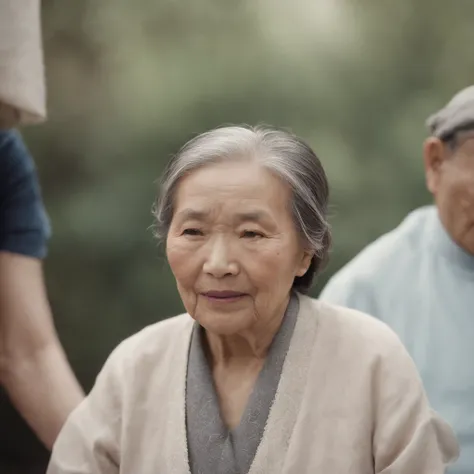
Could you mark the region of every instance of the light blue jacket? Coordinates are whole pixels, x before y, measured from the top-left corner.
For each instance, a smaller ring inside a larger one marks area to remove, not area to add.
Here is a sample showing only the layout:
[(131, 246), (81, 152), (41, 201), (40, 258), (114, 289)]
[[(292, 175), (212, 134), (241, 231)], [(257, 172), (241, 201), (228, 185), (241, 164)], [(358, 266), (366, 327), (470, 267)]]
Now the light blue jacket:
[(388, 324), (399, 336), (413, 358), (421, 375), (431, 404), (451, 425), (457, 434), (461, 449), (460, 458), (449, 472), (453, 474), (474, 474), (474, 256), (465, 252), (451, 240), (441, 224), (435, 207), (430, 206), (413, 211), (397, 228), (381, 237), (367, 247), (329, 281), (320, 298), (326, 301), (360, 310), (376, 317)]

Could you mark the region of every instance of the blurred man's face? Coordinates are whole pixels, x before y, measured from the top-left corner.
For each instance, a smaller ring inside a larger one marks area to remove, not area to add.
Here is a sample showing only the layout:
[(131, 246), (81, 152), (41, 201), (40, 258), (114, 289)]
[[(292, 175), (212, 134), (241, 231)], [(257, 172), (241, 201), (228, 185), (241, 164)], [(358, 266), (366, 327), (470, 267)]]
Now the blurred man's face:
[(448, 145), (433, 137), (426, 140), (424, 147), (424, 155), (427, 183), (429, 189), (434, 196), (441, 220), (446, 229), (456, 243), (469, 253), (474, 255), (474, 130), (465, 132), (460, 132), (453, 147)]

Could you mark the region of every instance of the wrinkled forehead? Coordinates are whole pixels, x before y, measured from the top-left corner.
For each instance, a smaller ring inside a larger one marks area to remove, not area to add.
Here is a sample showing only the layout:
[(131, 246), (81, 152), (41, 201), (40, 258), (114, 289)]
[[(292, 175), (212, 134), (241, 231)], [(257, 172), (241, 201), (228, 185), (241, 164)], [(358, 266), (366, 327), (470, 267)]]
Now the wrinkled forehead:
[(232, 162), (230, 163), (220, 163), (198, 169), (181, 179), (176, 188), (174, 199), (174, 214), (190, 217), (201, 218), (208, 214), (217, 212), (231, 214), (237, 219), (241, 216), (246, 216), (247, 220), (256, 220), (267, 214), (274, 215), (286, 211), (291, 200), (291, 189), (280, 178), (256, 163), (242, 162)]
[(233, 225), (237, 225), (247, 223), (252, 223), (266, 225), (274, 224), (275, 218), (272, 212), (264, 206), (259, 207), (250, 203), (248, 206), (244, 205), (240, 208), (220, 202), (215, 202), (203, 207), (199, 206), (181, 209), (178, 209), (174, 218), (176, 224), (188, 222), (204, 222), (221, 221)]
[(455, 147), (454, 154), (458, 154), (467, 155), (471, 156), (474, 163), (474, 129), (467, 130), (461, 131), (456, 134), (455, 143)]

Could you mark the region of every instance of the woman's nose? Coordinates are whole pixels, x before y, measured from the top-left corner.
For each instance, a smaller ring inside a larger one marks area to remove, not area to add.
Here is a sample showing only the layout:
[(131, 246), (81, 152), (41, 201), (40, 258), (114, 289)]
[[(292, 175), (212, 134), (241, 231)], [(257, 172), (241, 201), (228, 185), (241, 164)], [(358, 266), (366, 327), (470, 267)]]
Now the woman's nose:
[(204, 272), (217, 278), (221, 278), (228, 275), (236, 275), (238, 272), (238, 263), (232, 258), (228, 243), (224, 237), (221, 237), (209, 243), (208, 254), (203, 267)]

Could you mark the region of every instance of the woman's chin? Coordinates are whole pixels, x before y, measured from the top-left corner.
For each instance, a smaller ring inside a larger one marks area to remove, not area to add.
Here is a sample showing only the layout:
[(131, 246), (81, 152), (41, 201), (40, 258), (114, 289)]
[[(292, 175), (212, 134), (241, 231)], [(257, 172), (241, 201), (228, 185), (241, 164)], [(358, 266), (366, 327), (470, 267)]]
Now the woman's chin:
[(207, 331), (214, 334), (224, 336), (230, 336), (241, 332), (251, 327), (254, 318), (237, 314), (225, 313), (214, 313), (212, 314), (208, 314), (204, 317), (195, 318), (198, 323)]

